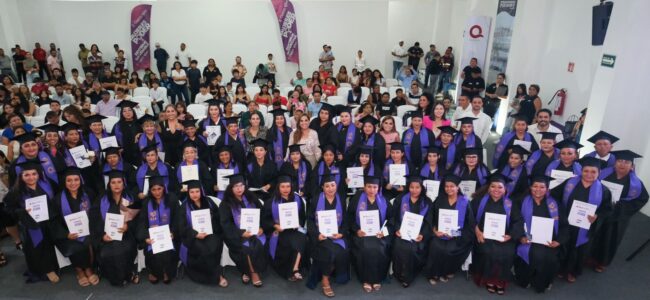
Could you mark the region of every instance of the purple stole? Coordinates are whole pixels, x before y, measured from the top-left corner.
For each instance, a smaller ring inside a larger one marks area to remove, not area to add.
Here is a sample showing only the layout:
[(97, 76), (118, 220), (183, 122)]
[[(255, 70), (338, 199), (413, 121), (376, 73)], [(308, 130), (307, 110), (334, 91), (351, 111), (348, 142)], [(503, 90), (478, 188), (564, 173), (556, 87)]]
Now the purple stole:
[(298, 189), (299, 191), (304, 189), (308, 173), (306, 162), (301, 159), (298, 170), (297, 169), (298, 179)]
[[(279, 240), (279, 233), (274, 231), (271, 235), (269, 242), (269, 253), (274, 260)], [(272, 201), (272, 214), (275, 224), (280, 224), (279, 217), (279, 204), (283, 201), (274, 197)], [(298, 212), (302, 209), (302, 201), (300, 197), (295, 194), (291, 194), (293, 195), (293, 202), (297, 203)]]
[[(385, 166), (383, 170), (382, 176), (386, 182), (389, 182), (389, 166), (393, 164), (395, 164), (391, 158), (386, 161)], [(404, 160), (401, 164), (405, 165), (406, 173), (407, 176), (410, 175), (410, 171), (408, 165)]]
[[(120, 159), (115, 169), (120, 171), (124, 171), (123, 162), (120, 156)], [(112, 169), (109, 165), (110, 164), (104, 164), (102, 173), (106, 173)]]
[[(197, 140), (199, 140), (205, 144), (206, 146), (208, 145), (207, 140), (206, 138), (201, 135), (195, 135), (195, 139), (194, 140), (190, 140), (185, 134), (183, 134), (184, 138), (183, 140), (184, 142), (189, 140), (195, 144), (196, 146)], [(199, 155), (199, 151), (197, 146), (197, 155)]]
[[(331, 167), (327, 167), (329, 171), (329, 174), (334, 175), (337, 186), (340, 186), (340, 175), (341, 175), (338, 167), (336, 167), (334, 163), (333, 163)], [(325, 170), (326, 166), (324, 161), (320, 161), (318, 165), (318, 173), (319, 177), (325, 174)]]
[[(103, 221), (106, 217), (106, 214), (108, 211), (110, 207), (110, 202), (107, 195), (105, 195), (101, 198), (100, 203), (100, 210)], [(122, 193), (122, 197), (126, 199), (131, 203), (133, 203), (133, 199), (126, 193)]]
[[(607, 163), (606, 167), (614, 167), (614, 165), (616, 161), (616, 157), (612, 154), (610, 153), (608, 160), (605, 162)], [(586, 156), (596, 158), (600, 160), (601, 159), (597, 157), (597, 152), (593, 151), (585, 155)]]
[[(477, 227), (480, 222), (484, 214), (486, 204), (490, 197), (489, 195), (485, 195), (480, 201), (479, 207), (476, 216)], [(503, 201), (503, 206), (506, 213), (506, 228), (508, 228), (510, 224), (510, 217), (512, 205), (512, 201), (508, 198), (504, 197), (502, 201)]]
[[(630, 171), (629, 176), (629, 187), (627, 195), (621, 195), (620, 200), (629, 201), (635, 199), (640, 196), (643, 186), (640, 180), (634, 171)], [(600, 172), (599, 179), (603, 180), (615, 172), (614, 171), (613, 167), (609, 167), (604, 169)]]
[[(446, 150), (447, 152), (445, 166), (446, 169), (450, 169), (453, 165), (455, 160), (456, 149), (456, 145), (453, 140), (448, 146)], [(442, 142), (438, 141), (436, 141), (435, 145), (441, 147), (442, 149)]]
[[(517, 137), (515, 132), (508, 132), (500, 139), (495, 151), (493, 158), (493, 166), (497, 166), (499, 160), (506, 149), (511, 140), (518, 138)], [(532, 136), (530, 133), (526, 132), (524, 134), (524, 141), (532, 142)]]
[[(354, 144), (357, 132), (357, 128), (352, 124), (351, 124), (345, 129), (346, 131), (345, 144), (343, 149), (344, 153)], [(343, 124), (341, 123), (340, 122), (337, 126), (338, 131), (341, 132), (343, 128)], [(374, 143), (374, 138), (373, 140), (373, 145)]]
[[(138, 141), (138, 145), (140, 150), (144, 149), (149, 143), (146, 133), (142, 133), (139, 138)], [(158, 132), (154, 132), (154, 140), (157, 145), (156, 147), (158, 152), (164, 152), (163, 144)]]
[[(466, 141), (465, 142), (465, 148), (472, 148), (476, 146), (475, 136), (476, 138), (476, 136), (472, 130), (472, 133), (468, 136)], [(463, 136), (461, 132), (454, 137), (453, 143), (456, 145), (459, 145), (463, 140)]]
[[(170, 210), (165, 204), (165, 198), (161, 199), (158, 209), (154, 209), (152, 201), (156, 201), (151, 197), (148, 204), (147, 215), (149, 228), (165, 225), (168, 225), (170, 222)], [(148, 245), (147, 250), (150, 251), (152, 250), (151, 245)]]
[[(404, 133), (404, 137), (403, 139), (405, 144), (405, 151), (407, 159), (411, 162), (411, 145), (415, 134), (415, 130), (411, 127)], [(428, 132), (426, 128), (422, 127), (419, 132), (420, 144), (420, 148), (428, 148), (429, 144), (429, 139)], [(423, 150), (423, 156), (427, 154)]]
[[(430, 178), (431, 168), (428, 162), (421, 168), (420, 175), (423, 177), (428, 179)], [(436, 180), (440, 180), (439, 171), (439, 169), (436, 165), (436, 169), (434, 173), (433, 179)]]
[[(72, 212), (66, 191), (65, 190), (61, 192), (61, 208), (63, 216), (66, 216), (72, 214)], [(80, 189), (79, 194), (81, 194), (80, 209), (80, 211), (84, 211), (87, 212), (90, 208), (90, 201), (87, 194), (85, 193)], [(85, 242), (84, 241), (86, 237), (80, 237), (76, 239), (81, 242)]]
[[(364, 144), (364, 145), (369, 146), (375, 146), (375, 139), (376, 133), (373, 132), (371, 136), (367, 138)], [(365, 139), (365, 136), (364, 137)]]
[[(233, 216), (233, 219), (237, 228), (240, 228), (241, 214), (241, 205), (237, 204), (231, 206), (231, 212)], [(256, 206), (248, 201), (245, 195), (244, 195), (242, 199), (242, 200), (244, 204), (245, 208), (257, 208)], [(255, 235), (255, 236), (262, 244), (263, 246), (266, 242), (266, 236), (263, 234), (259, 236)], [(248, 247), (249, 247), (249, 241), (247, 240), (243, 242), (243, 246)]]
[[(592, 205), (600, 206), (602, 199), (603, 186), (600, 180), (596, 180), (589, 188), (589, 198), (587, 203), (594, 204)], [(568, 200), (577, 184), (581, 184), (581, 176), (577, 176), (567, 180), (563, 192), (563, 203), (564, 207), (570, 210), (571, 209), (568, 205)], [(588, 242), (589, 241), (588, 234), (588, 230), (580, 228), (578, 234), (575, 247), (578, 247)]]
[[(522, 204), (521, 211), (527, 229), (527, 233), (531, 234), (530, 233), (532, 227), (533, 205), (533, 198), (529, 195), (524, 199)], [(557, 235), (559, 228), (559, 222), (558, 207), (557, 203), (554, 199), (549, 196), (546, 197), (546, 202), (550, 216), (554, 221), (554, 234)], [(522, 258), (529, 265), (529, 251), (532, 244), (519, 244), (517, 247), (517, 252), (518, 256)]]
[[(43, 233), (39, 224), (39, 227), (35, 229), (27, 229), (33, 244), (35, 248), (36, 247), (42, 242), (43, 238)], [(47, 195), (50, 200), (53, 196), (53, 192), (50, 185), (46, 181), (42, 180), (38, 180), (38, 187), (40, 187)], [(23, 201), (27, 198), (26, 195), (23, 195)]]
[[(335, 196), (336, 206), (335, 208), (337, 217), (337, 224), (340, 229), (341, 223), (342, 225), (343, 211), (342, 206), (338, 192)], [(319, 211), (325, 211), (325, 199), (324, 192), (321, 192), (317, 201), (316, 210), (316, 225), (318, 228), (318, 220), (317, 215)], [(344, 249), (346, 249), (346, 242), (342, 239), (332, 239), (332, 242), (340, 246)]]
[[(238, 132), (237, 135), (238, 139), (240, 142), (243, 148), (246, 149), (246, 143), (245, 138), (241, 132)], [(231, 145), (230, 140), (231, 138), (229, 133), (227, 131), (225, 135), (225, 140), (224, 144), (227, 145)]]
[[(375, 164), (373, 160), (371, 159), (369, 162), (369, 166), (366, 170), (364, 167), (364, 173), (364, 174), (372, 176), (374, 176), (375, 173), (374, 172)], [(356, 163), (352, 166), (357, 167), (362, 167), (360, 164)], [(365, 172), (367, 170), (369, 171)]]
[(523, 169), (523, 164), (514, 169), (513, 169), (507, 164), (503, 169), (501, 173), (503, 175), (508, 177), (511, 181), (506, 184), (506, 196), (510, 195), (514, 189), (518, 181)]
[[(281, 167), (284, 161), (284, 155), (285, 153), (283, 145), (283, 133), (278, 129), (280, 128), (275, 128), (276, 134), (276, 138), (273, 142), (274, 162), (275, 162), (278, 169)], [(292, 133), (290, 128), (285, 126), (285, 130), (288, 134)]]
[[(411, 196), (410, 192), (402, 196), (400, 204), (400, 221), (402, 220), (405, 213), (410, 211), (410, 200)], [(429, 205), (425, 203), (425, 199), (421, 199), (420, 207), (420, 211), (419, 214), (424, 217), (427, 213), (429, 208)]]
[[(186, 267), (188, 263), (188, 249), (186, 245), (185, 247), (185, 244), (181, 242), (179, 249), (179, 257), (182, 262)], [(188, 197), (184, 202), (186, 205), (186, 215), (185, 213), (186, 218), (187, 226), (192, 229), (191, 206), (192, 202)], [(206, 201), (208, 204), (208, 208), (206, 209), (211, 209), (212, 207), (212, 202), (213, 201), (210, 200)]]
[[(528, 159), (525, 163), (525, 166), (528, 174), (531, 175), (534, 167), (535, 165), (541, 157), (541, 156), (544, 155), (543, 151), (541, 149), (534, 152), (530, 155)], [(559, 153), (560, 153), (559, 149), (554, 148), (554, 153), (553, 157), (555, 161), (559, 159)]]
[[(95, 134), (91, 132), (88, 136), (88, 148), (96, 153), (96, 157), (98, 158), (101, 151), (102, 150), (99, 141), (95, 135)], [(101, 132), (102, 138), (108, 137), (108, 134), (103, 130)]]
[[(545, 173), (546, 177), (551, 175), (551, 171), (554, 170), (560, 165), (561, 161), (559, 159), (552, 161), (547, 167)], [(582, 168), (579, 163), (573, 161), (572, 166), (572, 170), (573, 174), (577, 175), (581, 175)]]
[[(375, 200), (379, 209), (380, 224), (383, 224), (386, 219), (387, 202), (382, 195), (378, 193)], [(356, 222), (359, 227), (360, 225), (360, 211), (366, 211), (368, 206), (367, 194), (364, 191), (360, 196), (357, 206), (356, 211)]]
[(222, 126), (222, 128), (227, 128), (227, 126), (224, 119), (220, 117), (218, 122), (213, 122), (211, 118), (211, 117), (208, 116), (200, 122), (201, 126), (200, 124), (202, 130), (206, 130), (206, 127), (209, 126)]
[[(143, 191), (144, 187), (144, 181), (149, 167), (147, 163), (143, 163), (137, 170), (136, 179), (140, 191)], [(158, 175), (163, 176), (163, 179), (166, 187), (169, 185), (169, 172), (166, 166), (160, 159), (157, 163), (156, 170), (158, 171)]]
[[(467, 210), (467, 205), (469, 204), (469, 200), (463, 195), (462, 194), (458, 194), (456, 204), (456, 209), (458, 213), (458, 223), (459, 230), (460, 232), (463, 228)], [(450, 240), (450, 238), (444, 236), (440, 239), (446, 240)]]
[[(179, 182), (180, 183), (184, 182), (185, 180), (182, 179), (182, 171), (181, 173), (182, 166), (187, 166), (187, 164), (185, 160), (183, 160), (179, 165), (179, 166), (176, 171), (176, 175)], [(197, 168), (199, 172), (199, 176), (201, 171), (199, 167), (198, 161), (196, 158), (192, 163), (191, 165), (197, 165)]]
[[(43, 151), (39, 151), (37, 157), (40, 163), (47, 178), (58, 184), (58, 177), (57, 172), (53, 164), (51, 159), (48, 154)], [(15, 164), (19, 164), (27, 160), (24, 155), (20, 155), (17, 160)], [(16, 174), (21, 174), (22, 169), (19, 165), (15, 167)]]
[[(480, 186), (484, 185), (488, 176), (488, 172), (487, 171), (482, 164), (478, 164), (476, 168), (477, 175), (479, 184)], [(468, 168), (464, 165), (458, 164), (455, 169), (453, 173), (457, 176), (462, 177), (462, 175), (467, 169)]]
[[(223, 163), (221, 163), (218, 165), (217, 170), (220, 169), (233, 169), (234, 171), (233, 175), (234, 174), (240, 174), (240, 171), (236, 163), (234, 163), (231, 159), (231, 161), (229, 164), (230, 167), (226, 167)], [(217, 191), (217, 196), (219, 199), (223, 199), (223, 198), (225, 191), (219, 191), (218, 193)], [(217, 176), (216, 174), (217, 172), (215, 169), (215, 179)], [(234, 167), (234, 168), (231, 167), (235, 166)]]
[(116, 123), (114, 127), (113, 128), (113, 135), (115, 136), (118, 143), (121, 147), (124, 147), (125, 143), (122, 141), (123, 137), (120, 127), (120, 122)]

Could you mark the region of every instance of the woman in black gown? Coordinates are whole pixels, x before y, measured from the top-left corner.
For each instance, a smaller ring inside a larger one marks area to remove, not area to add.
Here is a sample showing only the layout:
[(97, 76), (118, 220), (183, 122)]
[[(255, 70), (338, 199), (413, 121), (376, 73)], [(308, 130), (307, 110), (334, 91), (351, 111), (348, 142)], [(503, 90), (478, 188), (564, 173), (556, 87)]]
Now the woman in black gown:
[(178, 113), (174, 105), (169, 103), (165, 108), (164, 114), (166, 118), (165, 121), (159, 122), (160, 137), (164, 146), (165, 158), (165, 162), (171, 165), (176, 165), (182, 160), (182, 149), (178, 147), (183, 141), (183, 126), (180, 120), (177, 119)]
[(287, 174), (291, 176), (293, 184), (293, 190), (300, 196), (306, 198), (310, 198), (311, 176), (308, 175), (312, 169), (310, 164), (302, 154), (300, 148), (301, 144), (296, 144), (288, 146), (289, 152), (288, 159), (283, 164), (280, 169), (280, 174)]
[(519, 145), (514, 146), (509, 148), (510, 153), (506, 156), (508, 157), (507, 162), (499, 171), (499, 173), (509, 178), (510, 180), (506, 186), (507, 192), (507, 196), (518, 203), (526, 194), (528, 187), (528, 174), (524, 164), (524, 156), (525, 156), (531, 153)]
[(177, 183), (175, 173), (171, 167), (160, 159), (158, 155), (158, 151), (156, 145), (151, 145), (142, 149), (142, 154), (144, 157), (144, 161), (138, 168), (136, 174), (136, 179), (138, 190), (137, 198), (141, 200), (145, 198), (148, 192), (148, 188), (146, 188), (148, 177), (157, 176), (162, 176), (168, 191), (176, 193), (180, 187)]
[(279, 170), (284, 162), (284, 160), (288, 146), (289, 137), (292, 130), (289, 126), (284, 115), (289, 111), (282, 109), (275, 109), (269, 112), (273, 114), (274, 122), (267, 134), (267, 138), (271, 143), (271, 147), (270, 152), (274, 162)]
[(267, 149), (269, 142), (263, 139), (257, 139), (251, 142), (253, 155), (246, 168), (246, 176), (247, 182), (250, 188), (259, 189), (255, 193), (257, 197), (263, 200), (268, 200), (271, 196), (277, 177), (277, 168), (274, 162), (269, 158)]
[(139, 124), (134, 109), (139, 104), (129, 100), (123, 100), (117, 106), (121, 108), (120, 119), (114, 126), (111, 133), (116, 137), (119, 146), (124, 149), (124, 155), (123, 153), (124, 160), (135, 166), (140, 165), (142, 158), (139, 152), (138, 146), (135, 142), (135, 137), (142, 132), (142, 128)]
[(322, 156), (314, 168), (310, 175), (312, 187), (311, 188), (311, 200), (308, 199), (310, 205), (315, 205), (313, 202), (322, 191), (322, 182), (320, 182), (324, 175), (333, 175), (335, 179), (338, 190), (338, 194), (344, 200), (347, 193), (347, 185), (345, 182), (345, 170), (339, 161), (336, 160), (336, 152), (334, 145), (320, 145), (322, 152)]
[(395, 178), (391, 178), (390, 169), (391, 165), (405, 165), (405, 175), (408, 176), (413, 173), (414, 175), (416, 171), (413, 166), (408, 160), (405, 155), (404, 143), (400, 142), (394, 142), (390, 144), (390, 157), (385, 163), (382, 174), (383, 178), (383, 182), (384, 186), (383, 193), (389, 200), (395, 197), (399, 194), (404, 192), (407, 187), (403, 185), (395, 184), (397, 179)]

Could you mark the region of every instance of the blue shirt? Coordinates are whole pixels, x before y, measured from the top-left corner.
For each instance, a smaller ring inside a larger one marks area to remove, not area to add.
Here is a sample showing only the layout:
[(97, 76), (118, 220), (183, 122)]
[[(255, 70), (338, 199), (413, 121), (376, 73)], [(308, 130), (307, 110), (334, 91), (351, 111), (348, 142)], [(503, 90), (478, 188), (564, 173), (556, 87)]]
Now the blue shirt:
[(315, 102), (310, 102), (307, 107), (308, 112), (310, 113), (312, 117), (314, 116), (318, 116), (318, 114), (322, 106), (322, 102), (317, 103)]
[[(2, 137), (6, 137), (9, 140), (13, 139), (14, 135), (14, 134), (13, 130), (8, 127), (8, 128), (3, 131), (2, 136)], [(30, 124), (25, 123), (22, 127), (26, 130), (24, 131), (30, 132), (32, 131), (34, 127)]]
[(417, 79), (417, 74), (413, 74), (407, 77), (403, 71), (399, 73), (397, 79), (401, 81), (403, 87), (409, 89), (411, 85), (412, 81)]

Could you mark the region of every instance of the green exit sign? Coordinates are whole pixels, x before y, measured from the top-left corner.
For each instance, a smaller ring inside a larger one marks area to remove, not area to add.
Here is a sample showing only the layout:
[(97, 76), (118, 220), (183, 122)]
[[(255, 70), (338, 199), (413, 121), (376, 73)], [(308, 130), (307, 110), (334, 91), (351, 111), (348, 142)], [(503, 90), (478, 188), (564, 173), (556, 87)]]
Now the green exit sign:
[(613, 68), (615, 64), (616, 58), (616, 56), (615, 55), (607, 54), (603, 54), (603, 56), (601, 62), (601, 66), (610, 67), (608, 68)]

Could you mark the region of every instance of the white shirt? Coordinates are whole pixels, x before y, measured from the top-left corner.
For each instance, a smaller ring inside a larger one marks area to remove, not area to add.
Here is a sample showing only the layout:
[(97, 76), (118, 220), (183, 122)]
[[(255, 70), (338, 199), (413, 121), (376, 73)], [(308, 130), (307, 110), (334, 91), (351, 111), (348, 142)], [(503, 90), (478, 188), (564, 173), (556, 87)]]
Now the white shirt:
[[(74, 86), (79, 87), (78, 85), (72, 76), (70, 76), (68, 80), (67, 80), (69, 84)], [(78, 79), (79, 83), (83, 83), (85, 79), (80, 74), (77, 79)]]
[(355, 55), (355, 68), (360, 71), (365, 69), (366, 65), (365, 58), (362, 54), (362, 57), (360, 57), (357, 55)]
[(487, 115), (481, 111), (478, 115), (473, 113), (470, 109), (469, 116), (476, 118), (473, 122), (474, 132), (481, 140), (485, 144), (490, 135), (491, 128), (492, 124), (492, 119)]
[(187, 48), (184, 50), (180, 50), (180, 49), (176, 52), (175, 56), (178, 57), (178, 61), (180, 62), (182, 66), (187, 67), (189, 66), (189, 58), (190, 60), (192, 56), (188, 49)]
[(596, 152), (595, 157), (596, 158), (602, 160), (606, 162), (609, 160), (611, 154), (609, 152), (606, 156), (602, 157), (600, 157)]
[[(393, 53), (399, 56), (405, 55), (407, 53), (405, 48), (404, 47), (397, 45), (393, 48), (391, 55)], [(398, 57), (394, 55), (392, 55), (393, 61), (405, 62), (407, 57)]]
[[(528, 126), (528, 131), (534, 138), (538, 145), (540, 143), (542, 135), (537, 133), (542, 132), (543, 132), (538, 129), (538, 127), (537, 123)], [(559, 128), (556, 127), (551, 124), (549, 124), (549, 126), (548, 130), (544, 131), (545, 132), (550, 132), (559, 133), (556, 137), (556, 143), (558, 143), (564, 140), (562, 132)]]
[(204, 95), (200, 93), (198, 93), (195, 97), (195, 101), (194, 103), (198, 104), (202, 104), (209, 100), (214, 98), (213, 94), (207, 93)]
[(471, 116), (472, 106), (468, 104), (467, 108), (463, 108), (463, 107), (459, 105), (454, 112), (452, 119), (452, 124), (454, 124), (456, 129), (460, 129), (460, 121), (457, 121), (457, 120), (466, 116)]
[[(177, 77), (186, 77), (186, 74), (184, 70), (182, 69), (181, 68), (178, 72), (176, 69), (173, 69), (171, 73), (172, 78)], [(175, 83), (179, 85), (184, 85), (186, 82), (186, 80), (178, 80), (180, 81), (174, 80), (174, 84)]]
[(164, 97), (163, 88), (161, 87), (159, 87), (156, 89), (151, 88), (150, 91), (150, 97), (157, 102), (160, 102), (165, 100)]

